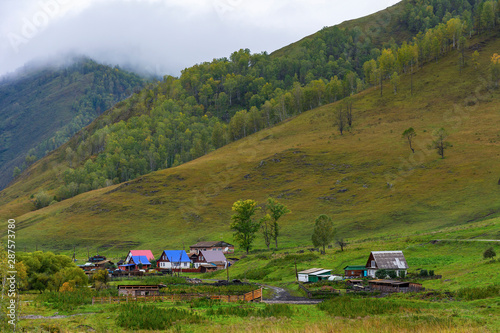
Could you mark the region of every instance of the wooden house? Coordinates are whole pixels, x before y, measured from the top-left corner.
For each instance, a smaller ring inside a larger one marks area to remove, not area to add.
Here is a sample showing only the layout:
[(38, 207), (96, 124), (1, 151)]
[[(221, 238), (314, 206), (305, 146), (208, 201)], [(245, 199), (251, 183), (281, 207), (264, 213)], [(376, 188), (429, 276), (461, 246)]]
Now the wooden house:
[(317, 282), (323, 280), (328, 280), (331, 276), (331, 270), (329, 270), (321, 268), (312, 268), (310, 269), (301, 271), (297, 273), (298, 275), (298, 281), (301, 282)]
[(140, 269), (144, 269), (145, 270), (150, 268), (151, 264), (146, 256), (130, 256), (132, 257), (128, 258), (128, 262), (124, 264), (118, 266), (119, 269), (123, 271), (135, 271)]
[(349, 266), (344, 267), (344, 276), (347, 278), (354, 278), (358, 277), (359, 278), (368, 276), (367, 275), (367, 270), (365, 266), (353, 265)]
[(191, 265), (191, 261), (187, 254), (184, 250), (164, 250), (160, 256), (157, 261), (157, 267), (160, 269), (184, 269), (184, 268), (188, 269)]
[(372, 251), (368, 259), (366, 266), (367, 276), (374, 277), (376, 272), (381, 269), (395, 271), (397, 276), (402, 276), (401, 272), (407, 273), (408, 265), (402, 251)]
[[(210, 264), (215, 265), (216, 269), (223, 269), (227, 268), (227, 260), (223, 253), (219, 251), (201, 251), (196, 255), (190, 257), (194, 259), (193, 264), (196, 269), (202, 264)], [(204, 266), (207, 268), (210, 266)]]
[(100, 255), (96, 255), (94, 256), (89, 258), (88, 261), (88, 262), (92, 263), (96, 263), (101, 262), (106, 260), (108, 259), (104, 256)]
[(125, 264), (128, 264), (132, 256), (144, 256), (149, 260), (147, 261), (151, 261), (155, 259), (153, 254), (152, 254), (151, 250), (130, 250), (125, 260)]
[(200, 242), (190, 246), (190, 252), (198, 254), (200, 250), (201, 251), (220, 251), (225, 254), (232, 253), (234, 252), (234, 245), (232, 245), (226, 242), (222, 241), (209, 241), (207, 242)]

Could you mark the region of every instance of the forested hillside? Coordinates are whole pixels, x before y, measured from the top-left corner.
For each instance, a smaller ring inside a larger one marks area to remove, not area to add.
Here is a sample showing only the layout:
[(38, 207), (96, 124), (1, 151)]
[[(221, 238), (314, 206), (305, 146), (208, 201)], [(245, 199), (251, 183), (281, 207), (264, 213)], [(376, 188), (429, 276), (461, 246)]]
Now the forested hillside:
[(49, 152), (57, 148), (94, 119), (117, 102), (133, 94), (135, 89), (139, 90), (143, 85), (142, 79), (131, 73), (99, 64), (89, 59), (80, 58), (73, 65), (60, 67), (52, 66), (41, 69), (27, 69), (3, 80), (0, 84), (0, 188), (5, 187), (11, 179)]
[[(227, 58), (217, 59), (185, 69), (179, 79), (170, 76), (117, 105), (76, 136), (50, 159), (33, 168), (30, 175), (21, 178), (24, 195), (39, 196), (36, 207), (42, 207), (87, 191), (130, 180), (150, 172), (179, 165), (199, 157), (213, 150), (319, 106), (347, 98), (372, 86), (380, 86), (380, 95), (397, 93), (403, 76), (416, 73), (424, 64), (437, 61), (451, 52), (457, 52), (459, 70), (466, 66), (465, 52), (472, 46), (470, 40), (472, 36), (491, 34), (496, 28), (499, 15), (497, 3), (493, 1), (471, 1), (424, 0), (420, 1), (404, 1), (386, 10), (371, 16), (369, 25), (366, 17), (337, 27), (325, 28), (318, 33), (273, 54), (253, 54), (248, 50), (239, 50)], [(340, 110), (336, 121), (347, 128), (352, 125), (352, 114)], [(389, 39), (382, 43), (377, 38), (391, 34), (391, 26), (399, 40)], [(47, 164), (58, 162), (58, 168), (47, 171)], [(384, 80), (390, 80), (390, 90), (383, 91)], [(8, 202), (10, 197), (5, 192), (1, 202)], [(382, 28), (377, 30), (373, 22), (381, 22)], [(404, 41), (404, 37), (415, 33), (414, 37)], [(472, 54), (472, 63), (478, 57)]]

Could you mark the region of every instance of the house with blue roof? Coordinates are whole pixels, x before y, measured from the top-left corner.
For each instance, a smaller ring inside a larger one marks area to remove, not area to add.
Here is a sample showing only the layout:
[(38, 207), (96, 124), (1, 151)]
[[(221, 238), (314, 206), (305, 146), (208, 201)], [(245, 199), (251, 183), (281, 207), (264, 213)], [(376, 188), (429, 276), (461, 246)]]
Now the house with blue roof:
[(148, 269), (152, 266), (147, 257), (148, 256), (137, 255), (139, 256), (131, 256), (128, 262), (128, 263), (120, 265), (119, 266), (118, 268), (123, 271), (134, 271), (140, 269)]
[(157, 267), (160, 269), (186, 269), (191, 267), (191, 261), (187, 254), (184, 250), (164, 250), (157, 261)]

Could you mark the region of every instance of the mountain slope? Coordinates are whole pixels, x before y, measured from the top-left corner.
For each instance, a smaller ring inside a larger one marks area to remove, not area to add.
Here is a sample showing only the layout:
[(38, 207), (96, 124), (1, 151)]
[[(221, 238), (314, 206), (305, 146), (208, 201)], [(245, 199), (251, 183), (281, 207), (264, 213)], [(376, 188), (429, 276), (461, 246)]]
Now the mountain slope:
[[(232, 203), (239, 199), (255, 199), (262, 203), (269, 196), (276, 197), (293, 211), (283, 219), (281, 243), (286, 246), (309, 244), (313, 219), (322, 212), (331, 215), (341, 237), (371, 238), (401, 232), (426, 232), (495, 216), (500, 212), (498, 179), (500, 175), (499, 152), (499, 93), (490, 86), (489, 64), (491, 55), (500, 47), (498, 37), (482, 43), (478, 69), (470, 65), (459, 74), (457, 53), (453, 53), (438, 62), (426, 65), (413, 77), (414, 93), (411, 97), (409, 76), (402, 76), (398, 95), (389, 94), (389, 85), (384, 86), (386, 93), (382, 98), (377, 88), (372, 88), (353, 97), (355, 117), (353, 129), (341, 136), (334, 125), (336, 110), (343, 101), (312, 110), (274, 127), (259, 132), (186, 164), (146, 175), (123, 184), (86, 193), (39, 210), (18, 216), (22, 206), (28, 204), (22, 197), (0, 207), (1, 218), (16, 217), (21, 246), (68, 251), (73, 245), (98, 247), (113, 253), (142, 246), (156, 250), (175, 247), (200, 240), (221, 239), (231, 240), (229, 225)], [(443, 127), (450, 133), (449, 140), (454, 146), (446, 150), (445, 160), (426, 147), (432, 142), (432, 132)], [(415, 154), (411, 152), (401, 133), (411, 126), (418, 132), (414, 142)], [(6, 189), (1, 196), (16, 196), (12, 189)], [(256, 246), (263, 246), (260, 238)], [(472, 49), (465, 53), (470, 57)]]
[(0, 87), (0, 190), (11, 181), (14, 167), (21, 167), (24, 162), (24, 169), (35, 160), (42, 157), (48, 152), (56, 148), (69, 139), (75, 133), (117, 102), (131, 95), (134, 89), (142, 86), (142, 80), (136, 75), (96, 63), (88, 59), (78, 59), (75, 64), (63, 67), (52, 67), (30, 70), (16, 77), (5, 80)]

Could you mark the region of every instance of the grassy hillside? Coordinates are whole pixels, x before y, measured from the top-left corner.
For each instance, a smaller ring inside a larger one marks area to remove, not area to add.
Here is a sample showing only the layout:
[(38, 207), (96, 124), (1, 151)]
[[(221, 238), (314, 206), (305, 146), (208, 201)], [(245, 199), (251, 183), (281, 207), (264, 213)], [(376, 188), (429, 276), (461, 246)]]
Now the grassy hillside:
[(131, 95), (134, 89), (142, 86), (142, 80), (136, 75), (96, 63), (88, 59), (81, 58), (72, 65), (61, 67), (48, 67), (41, 69), (30, 69), (26, 72), (5, 80), (0, 86), (0, 189), (5, 187), (12, 179), (14, 167), (20, 167), (25, 163), (24, 169), (35, 159), (43, 157), (49, 151), (55, 149), (70, 138), (83, 127), (87, 125), (103, 112), (117, 102)]
[[(283, 218), (281, 245), (288, 247), (309, 244), (314, 217), (324, 213), (332, 217), (340, 236), (351, 239), (385, 238), (397, 234), (413, 234), (423, 232), (437, 232), (447, 227), (466, 226), (470, 223), (499, 215), (500, 165), (493, 162), (498, 159), (500, 142), (498, 105), (499, 91), (490, 89), (489, 63), (491, 55), (500, 48), (500, 40), (493, 38), (481, 47), (478, 69), (469, 64), (460, 74), (457, 66), (458, 55), (453, 53), (438, 62), (427, 65), (413, 76), (414, 94), (410, 96), (410, 77), (402, 76), (399, 92), (395, 95), (387, 83), (383, 98), (376, 87), (354, 96), (354, 127), (340, 136), (334, 125), (334, 113), (339, 104), (330, 104), (302, 114), (273, 128), (264, 130), (181, 166), (153, 173), (123, 184), (89, 192), (33, 212), (24, 213), (30, 204), (27, 196), (14, 197), (24, 187), (25, 194), (45, 183), (43, 177), (2, 191), (2, 200), (11, 201), (0, 208), (1, 218), (16, 218), (19, 232), (18, 246), (68, 252), (73, 245), (86, 246), (110, 253), (122, 253), (131, 248), (147, 247), (157, 252), (161, 249), (177, 247), (201, 240), (232, 240), (229, 224), (232, 203), (237, 200), (251, 198), (263, 203), (268, 196), (276, 197), (291, 209), (292, 213)], [(445, 160), (426, 147), (432, 142), (432, 132), (443, 127), (450, 133), (449, 140), (454, 146), (446, 150)], [(414, 155), (400, 133), (412, 126), (417, 132)], [(50, 169), (56, 175), (59, 167), (55, 157), (33, 167)], [(499, 229), (496, 223), (484, 236), (499, 238)], [(262, 248), (264, 244), (259, 238), (255, 246)]]

